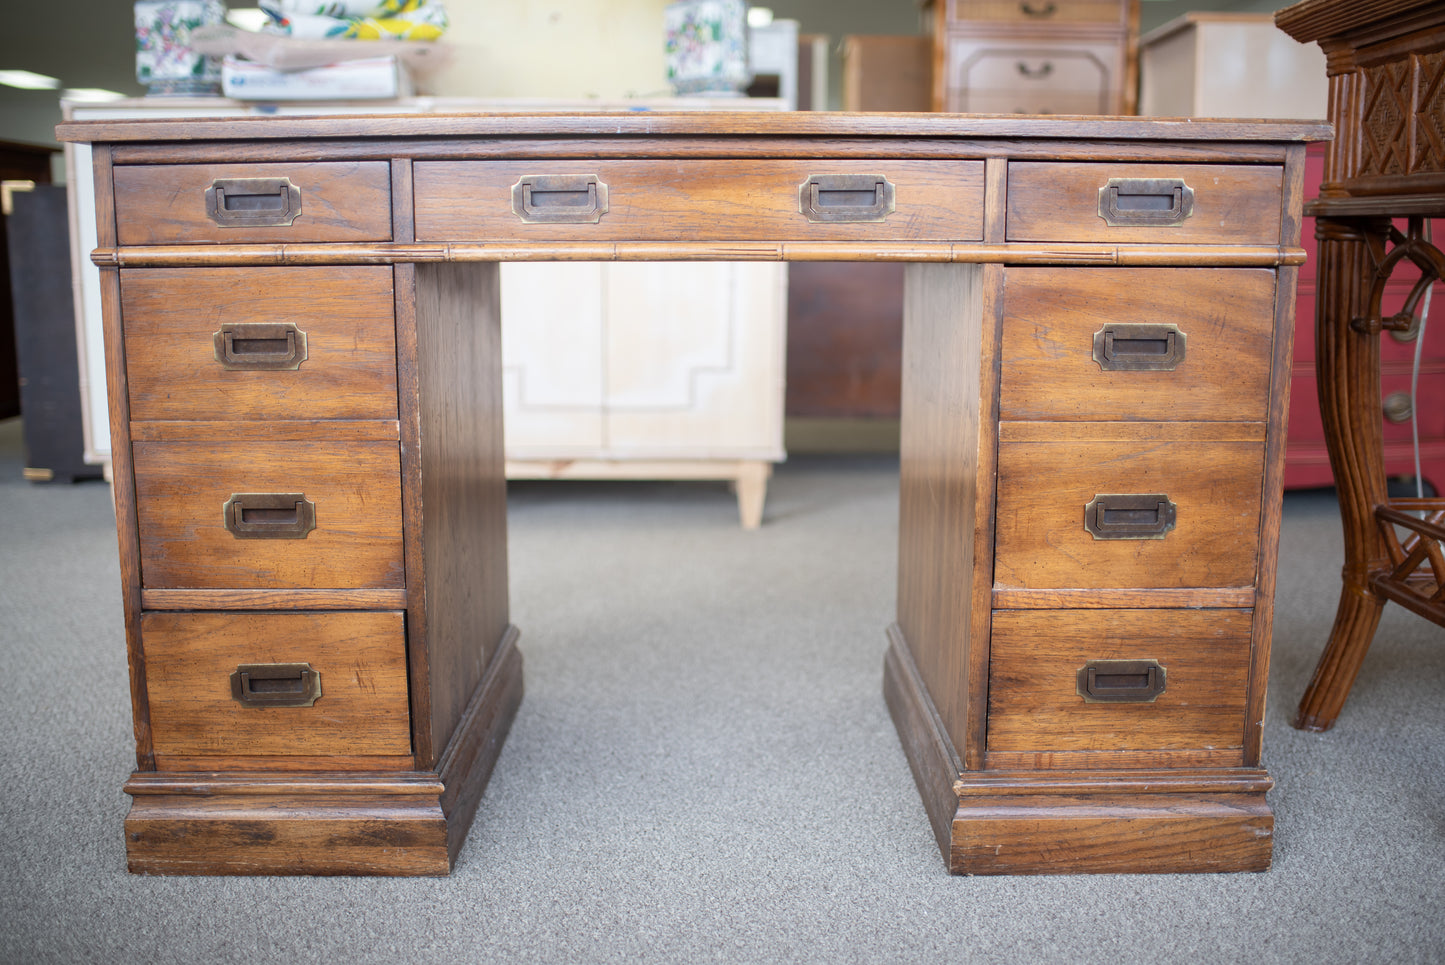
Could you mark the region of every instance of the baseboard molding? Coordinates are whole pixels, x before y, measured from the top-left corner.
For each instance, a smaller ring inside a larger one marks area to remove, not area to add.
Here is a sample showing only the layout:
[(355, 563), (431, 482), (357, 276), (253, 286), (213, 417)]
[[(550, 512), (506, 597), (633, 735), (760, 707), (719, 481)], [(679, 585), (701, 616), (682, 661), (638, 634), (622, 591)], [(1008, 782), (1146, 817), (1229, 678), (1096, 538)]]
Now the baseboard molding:
[(963, 771), (910, 654), (901, 628), (890, 626), (884, 681), (884, 695), (950, 874), (1196, 873), (1268, 870), (1272, 857), (1273, 814), (1264, 797), (1273, 782), (1262, 768), (1242, 768)]
[(272, 772), (246, 773), (135, 772), (123, 789), (134, 799), (125, 823), (128, 866), (133, 873), (180, 875), (336, 875), (445, 876), (451, 870), (523, 696), (522, 663), (516, 627), (508, 627), (435, 772), (345, 773)]

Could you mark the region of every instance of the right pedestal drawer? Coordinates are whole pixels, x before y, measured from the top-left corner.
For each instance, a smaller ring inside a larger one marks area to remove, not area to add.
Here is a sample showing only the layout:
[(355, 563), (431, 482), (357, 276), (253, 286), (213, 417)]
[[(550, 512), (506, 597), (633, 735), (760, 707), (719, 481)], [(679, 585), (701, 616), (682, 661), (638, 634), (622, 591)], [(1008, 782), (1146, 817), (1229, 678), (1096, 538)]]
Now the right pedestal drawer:
[(1079, 752), (1160, 751), (1200, 750), (1242, 757), (1252, 614), (1249, 610), (996, 611), (991, 642), (988, 749), (992, 753), (1075, 754)]
[(1006, 268), (1003, 292), (993, 587), (998, 608), (992, 614), (986, 742), (989, 766), (1042, 768), (1175, 766), (1183, 759), (1202, 766), (1243, 766), (1252, 654), (1254, 588), (1258, 580), (1276, 279), (1268, 269), (1080, 268)]
[(1146, 423), (1119, 428), (1112, 424), (1084, 423), (1067, 426), (1068, 437), (1048, 438), (1042, 431), (1029, 441), (1000, 441), (994, 586), (1022, 589), (1248, 587), (1255, 581), (1265, 448), (1262, 439), (1223, 439), (1211, 431), (1203, 441), (1189, 438), (1190, 426)]
[(1270, 269), (1103, 268), (1099, 269), (1010, 268), (1005, 273), (1001, 354), (995, 586), (1020, 589), (1250, 587), (1255, 581), (1265, 455), (1265, 427), (1276, 276)]

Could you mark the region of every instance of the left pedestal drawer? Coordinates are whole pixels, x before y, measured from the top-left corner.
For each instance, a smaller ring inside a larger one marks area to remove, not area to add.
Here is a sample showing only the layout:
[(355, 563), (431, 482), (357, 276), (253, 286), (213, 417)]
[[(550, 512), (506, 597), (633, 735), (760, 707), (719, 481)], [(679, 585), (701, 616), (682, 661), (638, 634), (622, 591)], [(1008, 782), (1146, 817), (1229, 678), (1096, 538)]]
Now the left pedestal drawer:
[(113, 172), (118, 242), (122, 245), (289, 243), (383, 241), (391, 239), (390, 165), (383, 161), (210, 164), (120, 165)]
[(133, 445), (142, 581), (144, 588), (271, 589), (397, 588), (404, 585), (399, 446), (390, 441), (257, 441), (140, 441)]
[(406, 756), (411, 750), (403, 613), (397, 612), (317, 613), (291, 612), (275, 613), (147, 612), (141, 624), (152, 741), (159, 765), (164, 769), (187, 769), (182, 760), (218, 756), (263, 759), (283, 768), (290, 758), (325, 756), (338, 758), (330, 769), (366, 768), (357, 758)]

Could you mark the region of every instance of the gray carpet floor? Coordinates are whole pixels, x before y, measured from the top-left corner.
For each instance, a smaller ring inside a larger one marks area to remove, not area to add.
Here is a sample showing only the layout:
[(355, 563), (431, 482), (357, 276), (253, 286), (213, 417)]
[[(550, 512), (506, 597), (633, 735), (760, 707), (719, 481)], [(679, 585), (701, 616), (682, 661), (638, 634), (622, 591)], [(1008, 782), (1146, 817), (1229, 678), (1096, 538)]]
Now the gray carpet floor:
[(23, 481), (19, 421), (0, 424), (0, 770), (0, 961), (128, 963), (669, 962), (1443, 962), (1445, 949), (1445, 632), (1392, 607), (1337, 728), (1318, 736), (1287, 726), (1332, 620), (1340, 555), (1337, 508), (1330, 493), (1290, 493), (1286, 501), (1265, 755), (1275, 781), (1275, 867), (1265, 874), (967, 878), (947, 877), (880, 692), (884, 629), (894, 615), (897, 462), (878, 458), (797, 458), (778, 470), (762, 531), (742, 533), (726, 489), (708, 484), (514, 484), (510, 500), (512, 607), (526, 661), (527, 695), (452, 877), (441, 879), (174, 878), (127, 875), (120, 827), (129, 801), (120, 789), (133, 763), (113, 515), (105, 484), (33, 485)]

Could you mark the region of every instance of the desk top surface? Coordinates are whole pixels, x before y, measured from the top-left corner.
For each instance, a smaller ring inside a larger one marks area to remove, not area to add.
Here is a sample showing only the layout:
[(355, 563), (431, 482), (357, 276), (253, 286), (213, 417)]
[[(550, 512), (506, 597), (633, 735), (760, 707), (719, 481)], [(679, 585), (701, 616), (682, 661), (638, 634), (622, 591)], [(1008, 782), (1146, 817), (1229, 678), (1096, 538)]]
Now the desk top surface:
[(1226, 141), (1305, 142), (1331, 139), (1332, 129), (1324, 121), (993, 115), (796, 112), (667, 112), (636, 111), (617, 113), (500, 113), (383, 115), (101, 120), (64, 122), (56, 128), (61, 141), (104, 142), (412, 138), (664, 138), (717, 137), (833, 139), (952, 139), (1150, 141)]

